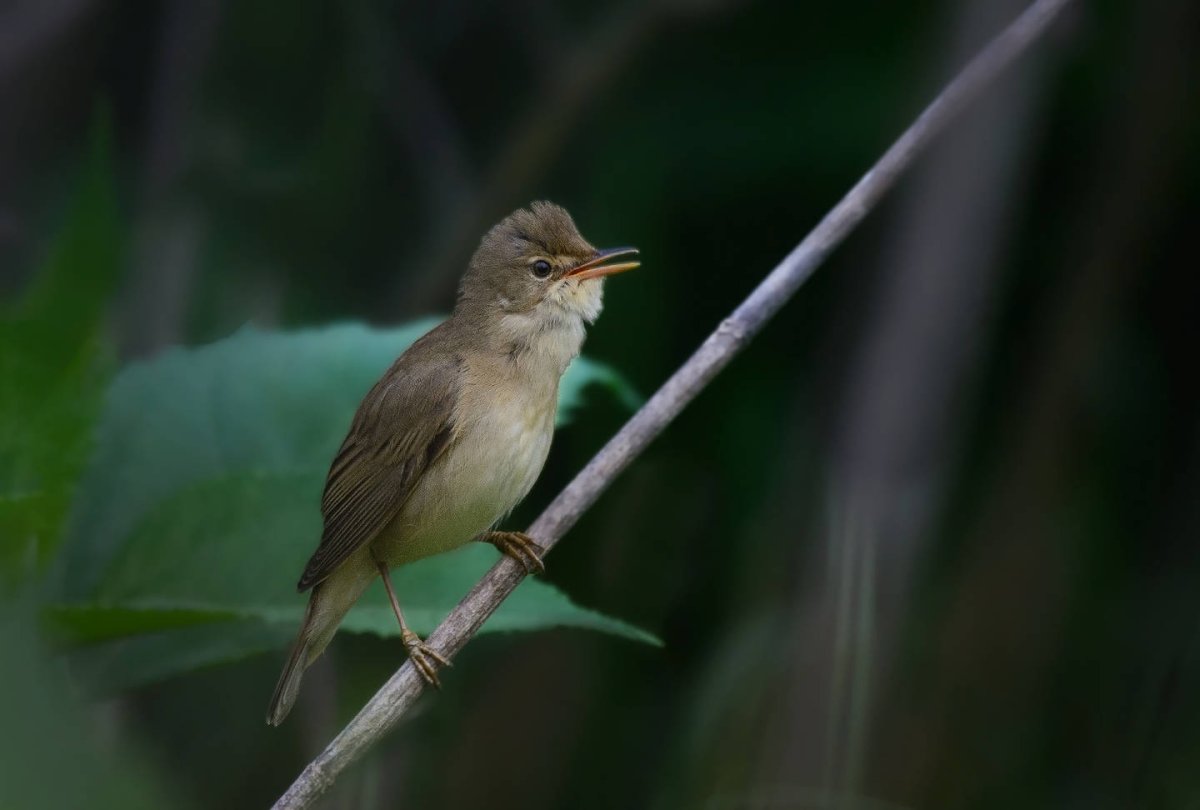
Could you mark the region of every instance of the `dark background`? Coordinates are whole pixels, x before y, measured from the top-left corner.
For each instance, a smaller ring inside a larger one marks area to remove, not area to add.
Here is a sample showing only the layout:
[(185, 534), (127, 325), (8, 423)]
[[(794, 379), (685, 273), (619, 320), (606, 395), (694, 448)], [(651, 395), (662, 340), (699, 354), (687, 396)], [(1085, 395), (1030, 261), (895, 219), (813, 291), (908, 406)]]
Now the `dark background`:
[[(661, 650), (579, 630), (480, 638), (459, 658), (443, 689), (337, 784), (325, 806), (357, 808), (1200, 808), (1200, 401), (1196, 229), (1200, 212), (1200, 8), (1191, 0), (1077, 3), (1046, 38), (962, 117), (784, 310), (583, 518), (549, 560), (548, 578), (579, 601), (652, 630), (666, 642)], [(118, 280), (76, 290), (103, 309), (101, 340), (115, 365), (228, 335), (247, 321), (282, 328), (353, 319), (388, 325), (448, 309), (459, 273), (487, 225), (534, 198), (565, 204), (592, 243), (639, 245), (644, 267), (607, 285), (606, 309), (584, 348), (651, 393), (868, 167), (966, 59), (1023, 8), (1018, 0), (872, 3), (663, 0), (606, 3), (173, 0), (130, 2), (10, 0), (0, 5), (0, 294), (16, 301), (51, 249), (96, 121), (107, 121), (124, 238)], [(264, 655), (88, 701), (82, 713), (0, 724), (14, 749), (44, 750), (45, 793), (28, 793), (29, 806), (53, 806), (65, 783), (100, 784), (121, 775), (148, 806), (266, 807), (400, 661), (399, 644), (343, 633), (311, 678), (291, 723), (269, 730), (260, 719), (281, 655)], [(604, 398), (558, 436), (546, 472), (512, 522), (524, 526), (627, 418), (617, 403)], [(57, 655), (37, 663), (69, 694), (79, 691)], [(38, 577), (10, 589), (16, 617)], [(17, 681), (35, 662), (6, 656), (4, 667)]]

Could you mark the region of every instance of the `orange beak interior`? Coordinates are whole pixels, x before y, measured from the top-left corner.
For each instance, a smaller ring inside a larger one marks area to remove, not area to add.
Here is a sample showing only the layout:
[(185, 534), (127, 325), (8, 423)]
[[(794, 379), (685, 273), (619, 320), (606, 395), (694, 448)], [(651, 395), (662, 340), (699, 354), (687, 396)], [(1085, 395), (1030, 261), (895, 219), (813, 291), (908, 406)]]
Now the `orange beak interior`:
[(628, 271), (639, 266), (641, 262), (631, 261), (609, 263), (609, 260), (638, 255), (638, 249), (631, 247), (620, 247), (600, 250), (591, 258), (568, 272), (564, 277), (574, 280), (582, 280), (600, 277)]

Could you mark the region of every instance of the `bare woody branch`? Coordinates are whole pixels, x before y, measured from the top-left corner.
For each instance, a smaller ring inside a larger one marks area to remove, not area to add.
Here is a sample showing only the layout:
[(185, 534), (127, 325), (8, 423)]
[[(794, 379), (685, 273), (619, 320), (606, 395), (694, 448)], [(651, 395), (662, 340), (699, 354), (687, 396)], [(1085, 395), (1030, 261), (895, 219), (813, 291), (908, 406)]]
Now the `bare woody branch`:
[[(547, 549), (552, 548), (625, 467), (651, 442), (746, 344), (801, 286), (839, 243), (862, 221), (931, 139), (1005, 68), (1042, 35), (1070, 0), (1037, 0), (983, 50), (956, 77), (844, 197), (788, 256), (780, 263), (608, 443), (546, 509), (527, 531)], [(303, 772), (275, 804), (276, 810), (310, 807), (348, 765), (359, 758), (394, 726), (420, 695), (425, 683), (407, 661)], [(522, 565), (504, 557), (483, 577), (426, 641), (449, 659), (458, 653), (526, 575)]]

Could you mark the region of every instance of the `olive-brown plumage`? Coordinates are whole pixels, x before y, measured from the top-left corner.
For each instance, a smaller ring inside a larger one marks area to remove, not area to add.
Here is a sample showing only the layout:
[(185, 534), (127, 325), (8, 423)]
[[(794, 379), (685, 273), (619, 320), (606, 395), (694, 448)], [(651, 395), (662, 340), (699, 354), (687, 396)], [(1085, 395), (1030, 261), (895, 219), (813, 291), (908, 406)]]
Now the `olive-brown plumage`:
[(266, 719), (275, 726), (285, 718), (295, 700), (303, 672), (324, 650), (346, 613), (374, 578), (382, 573), (411, 659), (427, 680), (437, 685), (436, 666), (447, 662), (408, 629), (386, 573), (392, 567), (452, 549), (474, 539), (488, 540), (523, 562), (530, 571), (541, 568), (536, 545), (523, 534), (490, 530), (526, 495), (542, 469), (552, 438), (559, 379), (583, 342), (584, 328), (601, 310), (601, 277), (636, 266), (636, 262), (614, 263), (608, 260), (637, 252), (630, 248), (598, 251), (582, 238), (565, 209), (540, 201), (507, 217), (485, 235), (463, 278), (453, 315), (410, 346), (366, 395), (329, 470), (321, 506), (325, 526), (320, 543), (300, 577), (299, 590), (313, 589), (301, 629), (274, 693)]

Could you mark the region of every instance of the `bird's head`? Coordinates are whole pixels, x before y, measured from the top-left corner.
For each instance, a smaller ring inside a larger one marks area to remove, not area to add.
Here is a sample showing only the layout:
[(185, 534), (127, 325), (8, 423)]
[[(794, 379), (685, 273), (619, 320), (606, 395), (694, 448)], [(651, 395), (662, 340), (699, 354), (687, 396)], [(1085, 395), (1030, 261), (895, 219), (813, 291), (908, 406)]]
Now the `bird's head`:
[(485, 234), (459, 287), (459, 308), (498, 318), (513, 316), (529, 320), (531, 326), (562, 319), (593, 321), (602, 309), (602, 277), (635, 268), (640, 263), (630, 260), (639, 251), (629, 247), (598, 250), (582, 237), (567, 210), (550, 202), (538, 201), (509, 215)]

